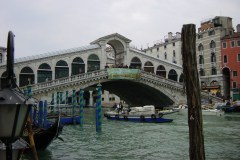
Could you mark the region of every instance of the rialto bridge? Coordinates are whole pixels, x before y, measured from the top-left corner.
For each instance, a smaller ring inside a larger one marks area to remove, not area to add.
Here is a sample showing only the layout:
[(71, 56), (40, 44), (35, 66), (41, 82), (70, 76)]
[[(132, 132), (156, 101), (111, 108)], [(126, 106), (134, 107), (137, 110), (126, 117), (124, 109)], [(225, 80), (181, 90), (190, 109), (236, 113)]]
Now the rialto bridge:
[[(100, 82), (104, 89), (116, 94), (125, 100), (128, 104), (138, 105), (153, 104), (157, 106), (173, 104), (174, 103), (186, 102), (186, 98), (183, 89), (182, 83), (183, 81), (182, 66), (163, 60), (151, 56), (139, 50), (130, 47), (131, 40), (117, 33), (102, 37), (90, 43), (90, 45), (86, 46), (59, 51), (33, 56), (15, 59), (14, 70), (17, 86), (22, 87), (31, 84), (33, 90), (34, 96), (40, 99), (50, 99), (53, 92), (63, 92), (67, 90), (93, 88)], [(128, 70), (130, 71), (137, 70), (140, 76), (136, 79), (125, 79), (121, 77), (118, 79), (109, 79), (109, 72), (106, 70), (111, 70), (111, 68), (125, 68), (121, 70)], [(6, 65), (2, 64), (0, 67), (1, 80), (6, 77)]]

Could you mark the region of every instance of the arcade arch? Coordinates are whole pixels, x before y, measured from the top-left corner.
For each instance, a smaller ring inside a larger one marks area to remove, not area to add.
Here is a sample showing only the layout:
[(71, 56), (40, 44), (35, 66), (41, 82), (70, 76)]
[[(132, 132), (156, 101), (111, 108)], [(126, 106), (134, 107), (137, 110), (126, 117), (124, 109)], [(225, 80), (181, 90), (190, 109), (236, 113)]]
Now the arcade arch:
[(81, 73), (85, 73), (85, 64), (82, 58), (78, 57), (77, 57), (73, 59), (72, 64), (72, 75), (81, 74)]
[(144, 64), (144, 71), (151, 73), (154, 73), (154, 67), (152, 62), (148, 61)]
[(225, 97), (226, 98), (230, 98), (230, 85), (231, 87), (230, 80), (230, 69), (226, 67), (222, 69), (223, 79), (223, 86), (225, 86), (223, 89), (223, 94)]
[(138, 57), (133, 57), (135, 58), (131, 58), (133, 59), (131, 60), (129, 68), (136, 69), (141, 69), (142, 67), (142, 63)]
[(88, 58), (87, 65), (87, 72), (95, 71), (96, 70), (100, 70), (100, 61), (99, 57), (95, 54), (91, 54)]
[(178, 76), (176, 71), (173, 69), (172, 69), (169, 71), (168, 78), (169, 79), (176, 81), (178, 80)]
[(164, 66), (162, 65), (160, 65), (157, 67), (156, 74), (164, 78), (166, 78), (166, 70)]
[(50, 65), (46, 63), (44, 63), (40, 65), (37, 72), (37, 82), (39, 83), (47, 81), (51, 81), (52, 79), (52, 71)]
[(19, 85), (20, 87), (25, 86), (29, 84), (34, 84), (35, 78), (33, 70), (29, 67), (25, 67), (20, 71), (19, 78)]
[(55, 79), (63, 78), (64, 77), (68, 77), (69, 75), (69, 68), (67, 62), (63, 60), (59, 60), (56, 64), (55, 71)]

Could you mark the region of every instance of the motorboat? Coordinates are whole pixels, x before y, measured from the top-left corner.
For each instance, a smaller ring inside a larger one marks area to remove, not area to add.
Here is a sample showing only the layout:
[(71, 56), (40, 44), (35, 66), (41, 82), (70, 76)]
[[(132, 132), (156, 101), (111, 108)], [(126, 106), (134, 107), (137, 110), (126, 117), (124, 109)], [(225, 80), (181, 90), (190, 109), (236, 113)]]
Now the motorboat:
[(104, 113), (104, 115), (107, 119), (114, 120), (124, 121), (139, 122), (159, 123), (171, 122), (174, 120), (172, 119), (162, 118), (162, 115), (156, 114), (155, 107), (152, 105), (145, 105), (147, 106), (139, 107), (135, 107), (123, 108), (123, 110), (116, 109), (112, 111), (108, 111)]
[[(222, 116), (226, 113), (222, 110), (220, 109), (210, 108), (205, 107), (207, 106), (202, 106), (202, 114), (203, 116), (208, 115), (218, 116)], [(186, 105), (179, 105), (179, 107), (174, 109), (179, 110), (179, 114), (183, 115), (187, 115), (188, 113), (188, 106)]]

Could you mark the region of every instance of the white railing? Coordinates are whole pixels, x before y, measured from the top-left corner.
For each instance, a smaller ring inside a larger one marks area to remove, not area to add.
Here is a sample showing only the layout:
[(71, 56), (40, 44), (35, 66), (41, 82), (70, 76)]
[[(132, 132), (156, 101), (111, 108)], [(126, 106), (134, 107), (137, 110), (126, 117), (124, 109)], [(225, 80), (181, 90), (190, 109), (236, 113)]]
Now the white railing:
[(41, 90), (58, 86), (66, 85), (71, 83), (78, 82), (78, 83), (82, 82), (86, 82), (93, 79), (97, 78), (101, 78), (108, 75), (105, 69), (104, 70), (100, 70), (86, 73), (62, 78), (46, 82), (40, 83), (39, 83), (32, 85), (32, 91), (34, 92), (40, 90)]

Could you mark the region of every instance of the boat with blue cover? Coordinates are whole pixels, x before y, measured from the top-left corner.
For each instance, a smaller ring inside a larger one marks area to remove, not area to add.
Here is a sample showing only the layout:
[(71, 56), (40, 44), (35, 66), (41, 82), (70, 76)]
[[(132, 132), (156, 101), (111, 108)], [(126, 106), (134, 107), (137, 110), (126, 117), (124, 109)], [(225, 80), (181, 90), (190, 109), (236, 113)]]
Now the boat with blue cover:
[(163, 118), (162, 115), (156, 114), (155, 107), (152, 105), (146, 105), (148, 106), (138, 107), (124, 108), (121, 110), (117, 109), (113, 111), (108, 111), (104, 113), (104, 115), (107, 119), (112, 120), (127, 121), (134, 122), (138, 122), (157, 123), (161, 123), (172, 122), (173, 120), (174, 119)]

